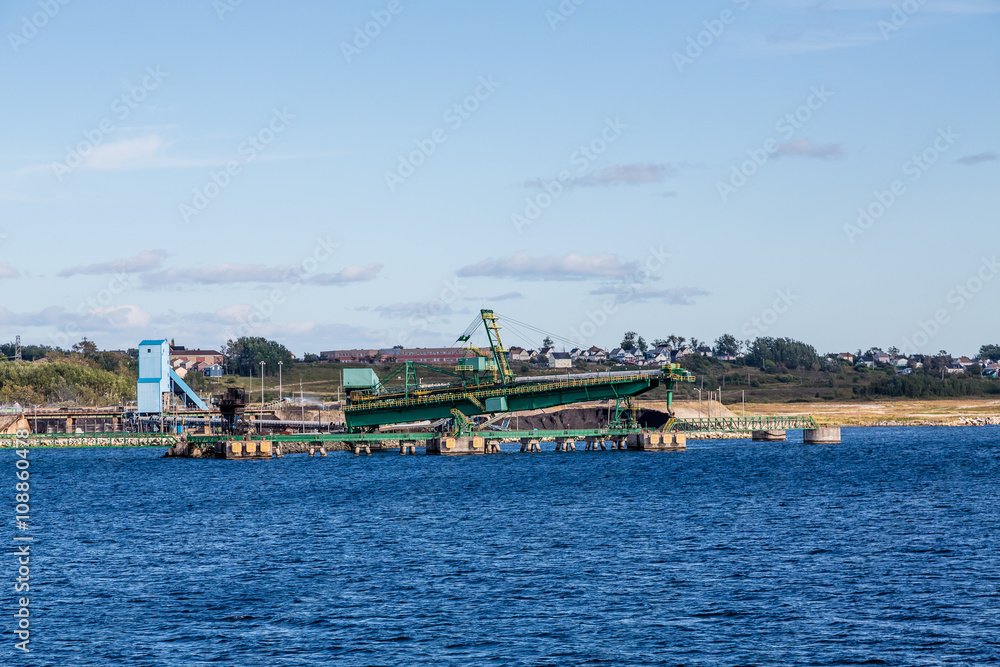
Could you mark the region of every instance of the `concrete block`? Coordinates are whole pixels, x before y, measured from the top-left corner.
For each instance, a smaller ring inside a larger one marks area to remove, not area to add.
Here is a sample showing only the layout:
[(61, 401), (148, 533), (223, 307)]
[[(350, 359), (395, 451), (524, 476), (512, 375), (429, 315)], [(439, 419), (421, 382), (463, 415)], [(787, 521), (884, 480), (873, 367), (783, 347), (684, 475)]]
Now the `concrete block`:
[(451, 455), (482, 454), (486, 454), (485, 439), (480, 436), (441, 436), (427, 440), (426, 447), (426, 454)]
[(752, 441), (760, 441), (773, 442), (786, 441), (786, 430), (755, 430), (751, 432)]
[(686, 451), (686, 438), (684, 435), (660, 432), (661, 431), (651, 431), (628, 435), (628, 448), (637, 451)]
[(803, 429), (803, 442), (806, 444), (839, 444), (841, 441), (840, 427), (824, 427), (813, 429)]

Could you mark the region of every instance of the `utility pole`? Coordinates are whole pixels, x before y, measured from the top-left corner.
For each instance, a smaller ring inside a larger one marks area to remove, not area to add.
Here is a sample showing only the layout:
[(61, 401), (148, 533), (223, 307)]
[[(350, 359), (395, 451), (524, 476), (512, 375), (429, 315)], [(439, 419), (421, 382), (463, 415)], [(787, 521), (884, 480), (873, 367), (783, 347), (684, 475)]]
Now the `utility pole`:
[(283, 361), (278, 361), (279, 368), (279, 403), (282, 399), (282, 367)]
[[(261, 360), (260, 364), (261, 368), (261, 375), (260, 373), (261, 381), (261, 410), (263, 411), (264, 401), (264, 370), (265, 362)], [(263, 416), (263, 412), (261, 413)]]

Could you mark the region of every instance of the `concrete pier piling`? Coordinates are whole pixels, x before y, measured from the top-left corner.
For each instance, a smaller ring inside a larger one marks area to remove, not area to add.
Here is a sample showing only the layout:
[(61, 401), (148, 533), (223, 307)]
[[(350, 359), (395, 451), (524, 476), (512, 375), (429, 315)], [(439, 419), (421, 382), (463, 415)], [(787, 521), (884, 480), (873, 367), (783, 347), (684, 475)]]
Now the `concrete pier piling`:
[(571, 439), (564, 439), (560, 440), (557, 440), (556, 446), (556, 450), (563, 452), (576, 451), (575, 441)]
[(451, 455), (474, 454), (485, 454), (486, 450), (485, 439), (480, 436), (441, 436), (430, 439), (426, 443), (426, 454)]
[(324, 446), (320, 448), (320, 453), (321, 457), (325, 457), (327, 456), (327, 452)]
[(416, 441), (400, 441), (400, 454), (403, 455), (411, 454), (414, 455), (416, 454)]
[(632, 434), (628, 437), (628, 443), (629, 449), (640, 451), (686, 451), (686, 437), (681, 434), (666, 433), (657, 431), (651, 431)]
[(807, 429), (803, 429), (803, 442), (806, 444), (837, 444), (841, 443), (841, 435), (839, 427), (823, 427), (825, 428)]
[(541, 451), (540, 445), (540, 441), (536, 439), (529, 438), (521, 439), (521, 451), (523, 452), (532, 453)]
[(274, 453), (274, 449), (271, 442), (266, 440), (257, 441), (228, 440), (216, 443), (214, 453), (215, 458), (230, 459), (270, 459)]
[(775, 442), (786, 441), (787, 435), (785, 430), (754, 430), (751, 434), (752, 441)]

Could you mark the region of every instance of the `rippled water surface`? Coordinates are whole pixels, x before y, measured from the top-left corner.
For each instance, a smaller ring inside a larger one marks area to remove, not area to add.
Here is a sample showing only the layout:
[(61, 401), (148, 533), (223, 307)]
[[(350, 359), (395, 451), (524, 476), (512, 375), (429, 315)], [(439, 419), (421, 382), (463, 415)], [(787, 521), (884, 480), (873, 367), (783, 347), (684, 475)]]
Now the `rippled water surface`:
[[(503, 455), (454, 458), (384, 454), (358, 458), (339, 452), (322, 459), (300, 455), (259, 462), (164, 460), (160, 449), (32, 450), (34, 647), (27, 664), (68, 665), (700, 665), (986, 664), (1000, 662), (1000, 427), (948, 429), (844, 429), (844, 444), (831, 446), (720, 441), (692, 441), (686, 453), (592, 452), (520, 454), (515, 446)], [(0, 664), (13, 664), (13, 656), (10, 619), (4, 623)], [(0, 476), (13, 483), (13, 452), (0, 452)], [(7, 558), (2, 575), (11, 582), (15, 573)], [(13, 609), (13, 593), (6, 594), (3, 608)]]

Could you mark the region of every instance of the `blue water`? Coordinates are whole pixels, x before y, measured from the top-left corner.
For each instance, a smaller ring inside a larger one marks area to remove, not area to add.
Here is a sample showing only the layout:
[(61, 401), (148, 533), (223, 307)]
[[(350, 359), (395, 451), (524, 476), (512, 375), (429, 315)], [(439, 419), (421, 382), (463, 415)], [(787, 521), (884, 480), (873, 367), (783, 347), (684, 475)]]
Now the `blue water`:
[[(587, 452), (500, 455), (456, 458), (336, 453), (322, 459), (300, 455), (259, 462), (166, 460), (153, 449), (33, 450), (32, 654), (12, 650), (13, 565), (3, 560), (4, 616), (0, 664), (79, 665), (891, 665), (984, 664), (1000, 662), (1000, 428), (844, 429), (844, 444), (831, 446), (692, 440), (686, 453)], [(13, 452), (0, 452), (0, 479), (13, 482)]]

